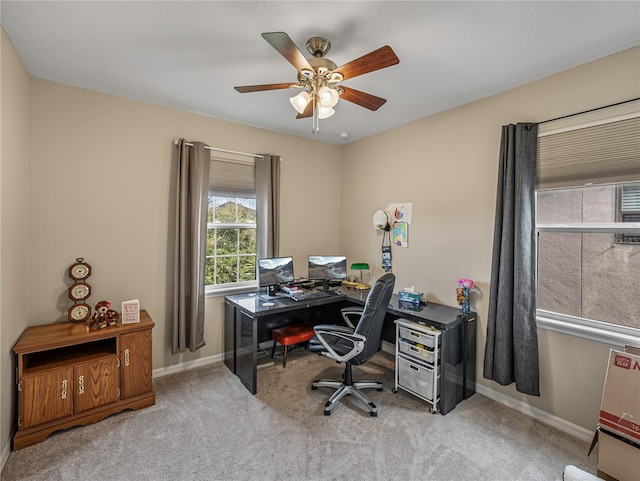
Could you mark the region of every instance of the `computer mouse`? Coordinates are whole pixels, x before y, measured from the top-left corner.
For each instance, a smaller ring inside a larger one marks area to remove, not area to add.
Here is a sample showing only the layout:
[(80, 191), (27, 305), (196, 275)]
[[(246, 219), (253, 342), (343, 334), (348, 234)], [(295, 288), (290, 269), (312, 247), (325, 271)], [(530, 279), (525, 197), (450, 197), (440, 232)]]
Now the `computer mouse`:
[(266, 307), (270, 307), (275, 305), (275, 303), (271, 302), (266, 302), (262, 304), (262, 305)]

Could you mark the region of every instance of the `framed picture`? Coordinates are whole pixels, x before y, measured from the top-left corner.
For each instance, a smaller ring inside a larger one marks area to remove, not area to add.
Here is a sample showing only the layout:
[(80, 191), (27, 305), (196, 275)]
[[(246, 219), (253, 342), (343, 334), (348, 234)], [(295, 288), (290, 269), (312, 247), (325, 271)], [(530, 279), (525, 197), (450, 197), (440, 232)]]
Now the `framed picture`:
[(136, 323), (140, 322), (140, 318), (139, 299), (124, 301), (122, 303), (122, 324)]

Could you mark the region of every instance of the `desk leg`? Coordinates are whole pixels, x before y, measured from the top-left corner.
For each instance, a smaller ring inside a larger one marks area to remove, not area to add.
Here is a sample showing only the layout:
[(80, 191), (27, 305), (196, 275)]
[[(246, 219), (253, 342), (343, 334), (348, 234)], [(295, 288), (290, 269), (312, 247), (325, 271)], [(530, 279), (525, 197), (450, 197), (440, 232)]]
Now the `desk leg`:
[(440, 392), (440, 410), (441, 414), (446, 414), (455, 408), (456, 404), (463, 400), (464, 396), (464, 377), (463, 334), (462, 324), (453, 328), (442, 331), (441, 369)]
[(236, 309), (235, 316), (236, 320), (235, 324), (236, 328), (236, 374), (240, 379), (243, 384), (252, 394), (256, 394), (257, 388), (257, 320)]
[(468, 398), (475, 393), (476, 375), (476, 318), (474, 317), (464, 322), (463, 327), (465, 352), (464, 353), (465, 360), (464, 389), (464, 399)]
[(225, 302), (224, 310), (224, 363), (234, 375), (236, 372), (236, 310), (232, 304), (228, 302)]

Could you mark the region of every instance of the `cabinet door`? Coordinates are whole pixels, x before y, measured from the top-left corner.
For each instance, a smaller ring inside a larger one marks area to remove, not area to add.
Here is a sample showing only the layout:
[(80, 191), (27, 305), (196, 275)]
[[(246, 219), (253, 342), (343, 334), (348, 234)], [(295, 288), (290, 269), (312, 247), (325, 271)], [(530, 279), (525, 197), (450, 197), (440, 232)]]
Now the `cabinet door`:
[(20, 424), (19, 429), (24, 429), (73, 414), (73, 367), (68, 367), (36, 374), (24, 375), (21, 380), (19, 399), (19, 408)]
[(121, 399), (129, 398), (134, 396), (152, 391), (152, 345), (151, 330), (140, 331), (124, 334), (120, 336), (121, 381)]
[(74, 399), (75, 406), (74, 411), (76, 413), (117, 401), (118, 397), (119, 376), (118, 369), (118, 359), (115, 355), (108, 358), (76, 365), (74, 370), (75, 374)]

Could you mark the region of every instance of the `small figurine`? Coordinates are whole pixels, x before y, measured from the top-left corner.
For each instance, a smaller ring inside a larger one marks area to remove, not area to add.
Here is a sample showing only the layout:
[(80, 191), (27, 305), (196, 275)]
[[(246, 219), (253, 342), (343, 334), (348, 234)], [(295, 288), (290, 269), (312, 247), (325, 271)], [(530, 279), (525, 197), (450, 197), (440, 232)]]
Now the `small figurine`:
[(95, 311), (92, 316), (90, 325), (94, 325), (100, 329), (104, 328), (108, 326), (115, 326), (120, 317), (117, 311), (110, 309), (111, 302), (104, 300), (96, 303), (95, 307)]

